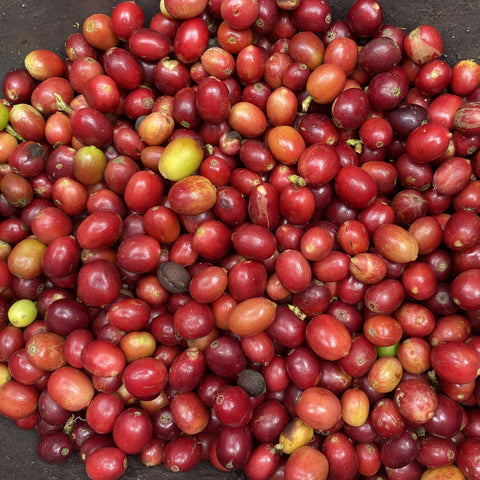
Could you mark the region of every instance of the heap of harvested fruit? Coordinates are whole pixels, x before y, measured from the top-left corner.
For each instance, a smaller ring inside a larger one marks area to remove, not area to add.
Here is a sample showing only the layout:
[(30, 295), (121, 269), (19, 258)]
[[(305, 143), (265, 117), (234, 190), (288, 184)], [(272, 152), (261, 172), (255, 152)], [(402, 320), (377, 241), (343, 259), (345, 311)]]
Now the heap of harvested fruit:
[(480, 479), (480, 97), (480, 65), (468, 59), (451, 65), (442, 59), (443, 38), (433, 25), (421, 25), (409, 32), (385, 23), (384, 10), (376, 0), (354, 0), (344, 20), (333, 19), (326, 0), (161, 0), (159, 12), (149, 20), (136, 2), (121, 1), (110, 14), (93, 14), (65, 41), (65, 58), (50, 50), (35, 50), (26, 55), (24, 67), (4, 75), (0, 121), (0, 413), (23, 429), (37, 429), (39, 457), (57, 463), (77, 452), (91, 480), (116, 480), (126, 472), (128, 456), (137, 456), (146, 466), (185, 472), (206, 460), (222, 471), (243, 471), (249, 480)]

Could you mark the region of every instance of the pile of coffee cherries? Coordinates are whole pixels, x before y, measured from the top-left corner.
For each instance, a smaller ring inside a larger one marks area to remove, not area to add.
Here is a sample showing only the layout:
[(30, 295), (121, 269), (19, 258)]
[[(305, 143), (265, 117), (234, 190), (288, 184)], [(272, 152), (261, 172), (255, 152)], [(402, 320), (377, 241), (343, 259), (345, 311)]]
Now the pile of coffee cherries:
[(37, 453), (46, 462), (59, 462), (78, 454), (91, 480), (115, 480), (125, 474), (129, 457), (137, 456), (144, 465), (179, 472), (191, 471), (201, 462), (257, 480), (404, 480), (480, 480), (480, 124), (480, 65), (469, 59), (451, 65), (442, 59), (443, 38), (435, 26), (423, 24), (411, 31), (385, 23), (384, 8), (375, 0), (354, 0), (345, 19), (334, 20), (327, 0), (162, 0), (158, 12), (150, 20), (133, 0), (118, 3), (110, 14), (92, 14), (65, 40), (65, 55), (40, 49), (29, 52), (22, 67), (4, 75), (0, 119), (0, 413), (21, 428), (38, 431)]

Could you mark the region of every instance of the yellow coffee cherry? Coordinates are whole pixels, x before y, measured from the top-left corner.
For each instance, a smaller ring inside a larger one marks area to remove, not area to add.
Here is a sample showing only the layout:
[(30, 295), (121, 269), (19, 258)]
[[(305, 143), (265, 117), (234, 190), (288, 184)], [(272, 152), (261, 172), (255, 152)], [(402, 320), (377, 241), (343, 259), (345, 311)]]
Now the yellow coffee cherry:
[(2, 363), (0, 363), (0, 387), (12, 378), (9, 370), (7, 365)]
[(11, 305), (8, 310), (8, 318), (11, 324), (17, 327), (21, 328), (25, 327), (29, 325), (36, 319), (38, 311), (36, 304), (34, 301), (27, 299), (18, 300)]
[(287, 454), (290, 454), (300, 447), (308, 444), (314, 436), (314, 432), (313, 428), (306, 424), (299, 418), (295, 418), (289, 422), (282, 432), (279, 437), (279, 444), (277, 444), (275, 448)]

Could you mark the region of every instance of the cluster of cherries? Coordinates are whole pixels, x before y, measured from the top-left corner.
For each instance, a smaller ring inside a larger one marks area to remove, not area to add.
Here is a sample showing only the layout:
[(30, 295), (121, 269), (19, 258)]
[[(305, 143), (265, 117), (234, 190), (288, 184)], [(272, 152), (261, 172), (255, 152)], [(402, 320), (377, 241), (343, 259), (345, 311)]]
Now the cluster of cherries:
[(480, 471), (480, 65), (465, 59), (451, 65), (442, 59), (443, 38), (435, 26), (421, 25), (409, 32), (385, 22), (384, 10), (376, 0), (354, 0), (345, 20), (334, 20), (326, 0), (161, 0), (160, 11), (147, 22), (142, 8), (132, 0), (118, 3), (110, 14), (94, 13), (65, 41), (65, 56), (41, 48), (26, 55), (24, 67), (5, 74), (0, 117), (0, 413), (22, 428), (38, 430), (38, 456), (49, 462), (60, 462), (77, 452), (91, 480), (115, 480), (125, 474), (129, 456), (137, 456), (143, 464), (185, 473), (205, 460), (221, 471), (243, 472), (249, 480), (480, 480)]

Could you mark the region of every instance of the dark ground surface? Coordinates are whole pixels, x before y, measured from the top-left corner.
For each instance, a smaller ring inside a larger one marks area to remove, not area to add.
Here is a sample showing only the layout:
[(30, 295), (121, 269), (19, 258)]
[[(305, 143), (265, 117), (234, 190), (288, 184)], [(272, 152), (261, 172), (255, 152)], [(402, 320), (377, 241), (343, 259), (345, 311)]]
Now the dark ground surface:
[[(64, 56), (63, 43), (69, 34), (79, 30), (85, 18), (94, 13), (110, 14), (113, 7), (119, 2), (103, 0), (0, 0), (0, 80), (8, 70), (22, 67), (24, 56), (32, 50), (40, 48), (51, 49)], [(460, 59), (473, 59), (480, 63), (480, 27), (478, 23), (478, 2), (473, 0), (459, 0), (455, 1), (435, 0), (407, 1), (383, 0), (381, 3), (386, 13), (386, 22), (400, 26), (409, 31), (419, 25), (427, 23), (439, 29), (445, 41), (445, 59), (452, 65)], [(65, 479), (78, 480), (87, 478), (82, 463), (75, 455), (61, 465), (50, 465), (36, 458), (35, 448), (37, 435), (34, 431), (21, 431), (10, 421), (0, 416), (0, 478), (11, 480), (48, 480)], [(200, 465), (195, 471), (183, 474), (173, 474), (162, 468), (146, 469), (135, 458), (131, 458), (124, 480), (145, 480), (162, 478), (191, 479), (235, 479), (244, 477), (237, 473), (223, 474), (205, 464)], [(343, 19), (352, 1), (348, 0), (331, 1), (333, 19)], [(159, 1), (138, 0), (148, 20), (158, 11)]]

